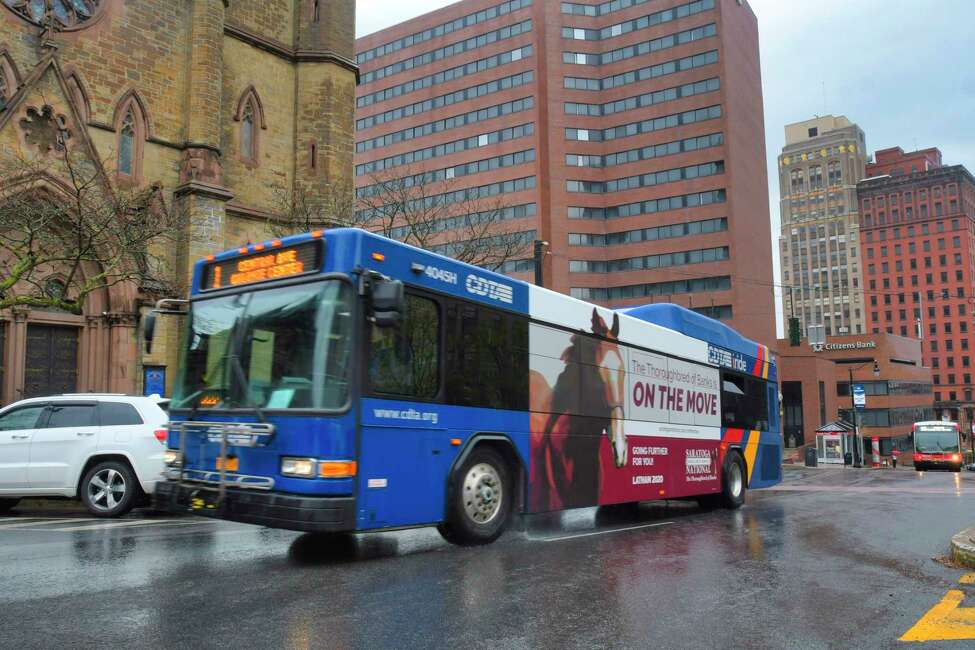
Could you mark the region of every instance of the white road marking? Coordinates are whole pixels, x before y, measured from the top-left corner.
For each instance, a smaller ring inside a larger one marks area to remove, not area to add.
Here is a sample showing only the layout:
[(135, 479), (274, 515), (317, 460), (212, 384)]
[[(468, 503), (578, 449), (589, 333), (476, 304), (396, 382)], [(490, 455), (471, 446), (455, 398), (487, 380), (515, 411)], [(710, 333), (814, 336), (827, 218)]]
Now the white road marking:
[(109, 522), (99, 525), (73, 526), (69, 527), (61, 527), (38, 529), (55, 532), (68, 532), (79, 531), (100, 530), (122, 528), (151, 525), (171, 525), (175, 524), (188, 525), (211, 523), (208, 521), (156, 520), (139, 520), (135, 521), (121, 521)]
[[(9, 524), (4, 521), (0, 522), (0, 530), (31, 527), (32, 526), (41, 526), (51, 524), (61, 524), (70, 522), (99, 521), (96, 519), (73, 518), (63, 519), (28, 518), (23, 518), (15, 523)], [(30, 519), (30, 521), (25, 520)]]
[(673, 520), (666, 522), (662, 522), (632, 526), (629, 527), (583, 533), (574, 535), (569, 535), (551, 538), (543, 538), (538, 541), (544, 542), (553, 542), (599, 535), (615, 533), (636, 530), (645, 528), (658, 527), (673, 524)]

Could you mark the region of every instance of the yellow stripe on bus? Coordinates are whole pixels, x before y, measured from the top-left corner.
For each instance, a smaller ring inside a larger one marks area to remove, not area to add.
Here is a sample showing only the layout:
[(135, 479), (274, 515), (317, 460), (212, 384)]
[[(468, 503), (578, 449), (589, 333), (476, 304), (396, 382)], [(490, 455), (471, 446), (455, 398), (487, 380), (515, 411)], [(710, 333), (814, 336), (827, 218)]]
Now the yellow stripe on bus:
[(748, 483), (750, 485), (752, 475), (754, 468), (759, 443), (760, 435), (760, 431), (750, 431), (748, 434), (748, 441), (745, 447), (745, 457), (747, 469)]

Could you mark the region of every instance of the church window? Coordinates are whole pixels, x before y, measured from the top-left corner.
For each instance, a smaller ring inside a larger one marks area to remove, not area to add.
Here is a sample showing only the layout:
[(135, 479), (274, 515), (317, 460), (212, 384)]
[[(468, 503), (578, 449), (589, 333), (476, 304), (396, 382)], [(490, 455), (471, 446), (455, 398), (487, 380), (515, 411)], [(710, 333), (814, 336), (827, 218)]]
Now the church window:
[(242, 94), (238, 102), (234, 118), (239, 124), (238, 138), (239, 157), (242, 162), (252, 166), (258, 164), (260, 157), (260, 132), (267, 129), (263, 107), (260, 97), (253, 86), (249, 86)]
[(48, 17), (53, 18), (49, 24), (56, 30), (69, 30), (84, 27), (90, 20), (96, 16), (105, 0), (2, 0), (9, 10), (36, 24), (47, 24)]
[(254, 129), (254, 110), (252, 102), (247, 102), (244, 108), (241, 120), (241, 155), (245, 158), (251, 160), (256, 160)]
[(148, 118), (141, 100), (135, 91), (129, 91), (123, 98), (118, 107), (115, 118), (117, 169), (119, 176), (131, 182), (141, 183), (142, 161), (145, 141), (148, 139), (150, 130)]
[(124, 118), (119, 133), (119, 144), (118, 167), (119, 173), (131, 176), (133, 175), (133, 162), (135, 150), (135, 120), (131, 110), (128, 110)]

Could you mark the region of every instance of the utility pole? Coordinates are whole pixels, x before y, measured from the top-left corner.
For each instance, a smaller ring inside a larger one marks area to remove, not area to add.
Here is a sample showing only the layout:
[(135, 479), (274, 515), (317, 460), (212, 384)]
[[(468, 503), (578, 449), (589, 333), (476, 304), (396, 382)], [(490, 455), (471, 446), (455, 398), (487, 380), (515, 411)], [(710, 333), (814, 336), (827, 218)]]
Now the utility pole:
[(538, 240), (534, 240), (534, 257), (535, 285), (540, 287), (544, 286), (543, 276), (544, 247), (548, 245), (548, 241)]
[[(853, 465), (856, 469), (862, 467), (862, 460), (863, 450), (858, 428), (856, 406), (854, 392), (853, 371), (862, 368), (868, 364), (863, 364), (854, 368), (848, 368), (849, 378), (849, 388), (851, 400), (851, 414), (854, 431)], [(876, 359), (872, 360), (873, 366), (873, 373), (875, 378), (879, 377), (880, 373), (879, 364)]]
[(851, 400), (851, 414), (853, 427), (854, 441), (852, 458), (854, 467), (857, 468), (863, 467), (860, 461), (860, 445), (858, 431), (856, 407), (854, 394), (853, 373), (852, 368), (848, 369), (849, 375), (849, 388)]

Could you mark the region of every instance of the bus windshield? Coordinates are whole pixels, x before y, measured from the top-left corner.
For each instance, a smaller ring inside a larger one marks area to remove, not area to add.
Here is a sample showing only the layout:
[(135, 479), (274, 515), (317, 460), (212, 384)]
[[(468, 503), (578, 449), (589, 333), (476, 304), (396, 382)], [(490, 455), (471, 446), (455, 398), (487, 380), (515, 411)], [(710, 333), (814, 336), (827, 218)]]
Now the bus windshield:
[(351, 291), (347, 283), (335, 279), (310, 284), (255, 291), (194, 302), (190, 309), (188, 339), (172, 405), (176, 409), (197, 408), (218, 409), (241, 408), (280, 409), (341, 409), (348, 400), (351, 319)]
[(915, 448), (918, 453), (956, 453), (960, 451), (959, 444), (959, 434), (953, 427), (918, 427), (915, 433)]

